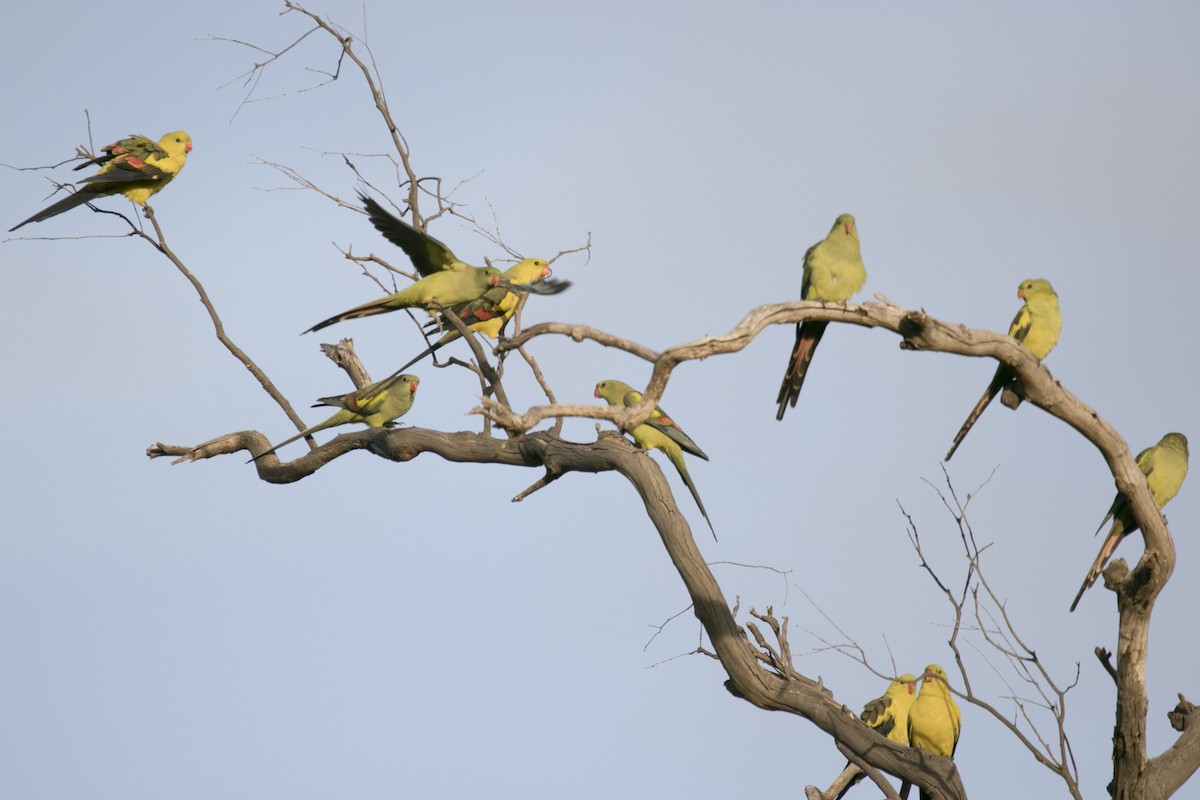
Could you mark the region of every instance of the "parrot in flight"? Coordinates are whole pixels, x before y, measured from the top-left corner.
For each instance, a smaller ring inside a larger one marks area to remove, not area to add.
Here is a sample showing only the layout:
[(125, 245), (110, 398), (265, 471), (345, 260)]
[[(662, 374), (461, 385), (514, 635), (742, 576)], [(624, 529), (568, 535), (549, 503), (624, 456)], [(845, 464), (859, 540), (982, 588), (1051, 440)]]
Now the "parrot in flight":
[[(810, 247), (804, 255), (801, 294), (802, 300), (844, 303), (862, 288), (867, 276), (860, 252), (860, 242), (854, 217), (848, 213), (838, 216), (826, 238)], [(795, 407), (812, 358), (828, 323), (824, 321), (806, 321), (796, 326), (796, 341), (777, 398), (777, 420), (782, 420), (788, 406)]]
[[(1162, 509), (1178, 492), (1187, 473), (1189, 456), (1187, 439), (1182, 433), (1173, 432), (1167, 434), (1155, 445), (1140, 452), (1136, 457), (1136, 463), (1146, 477), (1147, 485), (1158, 508)], [(1070, 608), (1073, 613), (1084, 592), (1094, 584), (1108, 560), (1124, 537), (1138, 530), (1139, 526), (1134, 518), (1126, 497), (1119, 492), (1097, 530), (1097, 535), (1109, 520), (1113, 520), (1112, 527)]]
[[(632, 432), (636, 444), (644, 450), (655, 448), (663, 452), (675, 467), (694, 499), (716, 541), (716, 534), (695, 486), (689, 474), (683, 458), (684, 451), (708, 461), (708, 457), (695, 443), (661, 408), (656, 406), (649, 418)], [(594, 397), (603, 399), (611, 406), (623, 405), (629, 407), (637, 406), (643, 395), (622, 381), (609, 379), (597, 383), (594, 390)]]
[(123, 194), (131, 201), (144, 207), (149, 198), (168, 184), (184, 167), (188, 153), (192, 150), (192, 140), (184, 130), (165, 134), (157, 143), (144, 136), (134, 135), (108, 145), (101, 150), (103, 154), (88, 160), (73, 169), (78, 170), (94, 164), (101, 166), (98, 172), (83, 179), (82, 184), (77, 190), (13, 227), (8, 232), (15, 231), (28, 223), (43, 221), (78, 206), (109, 195)]
[[(903, 745), (908, 745), (908, 715), (915, 698), (917, 678), (911, 674), (904, 674), (889, 683), (885, 694), (865, 704), (860, 718), (864, 724), (891, 740)], [(854, 786), (862, 780), (863, 774), (860, 768), (848, 762), (842, 773), (834, 783), (834, 787), (848, 779), (847, 783), (836, 796), (835, 800), (840, 800)]]
[[(1051, 352), (1058, 342), (1062, 324), (1057, 295), (1049, 282), (1044, 279), (1027, 279), (1019, 285), (1017, 296), (1025, 302), (1012, 321), (1008, 334), (1019, 342), (1038, 359), (1042, 360)], [(992, 400), (1004, 389), (1015, 381), (1015, 374), (1011, 368), (1000, 363), (990, 384), (958, 432), (944, 460), (949, 461), (971, 428)]]
[(336, 426), (353, 423), (364, 423), (369, 427), (382, 427), (403, 416), (411, 409), (420, 379), (412, 374), (401, 374), (373, 383), (358, 390), (344, 395), (321, 398), (312, 407), (330, 406), (340, 408), (331, 417), (273, 446), (268, 450), (254, 457), (251, 462), (274, 453), (280, 448), (315, 432)]
[[(934, 754), (952, 758), (955, 752), (960, 733), (960, 711), (950, 693), (945, 672), (939, 665), (929, 664), (921, 676), (921, 688), (909, 711), (908, 720), (909, 745)], [(931, 795), (923, 789), (919, 792), (921, 800), (930, 800)], [(901, 795), (906, 797), (906, 792), (902, 790)]]

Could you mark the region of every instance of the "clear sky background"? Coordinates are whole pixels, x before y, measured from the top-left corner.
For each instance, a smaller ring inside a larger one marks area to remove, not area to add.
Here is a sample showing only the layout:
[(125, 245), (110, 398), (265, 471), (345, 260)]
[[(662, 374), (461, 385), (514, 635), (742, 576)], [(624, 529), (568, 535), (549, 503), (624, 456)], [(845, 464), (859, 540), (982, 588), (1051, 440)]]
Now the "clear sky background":
[[(294, 432), (277, 407), (217, 342), (192, 290), (172, 267), (113, 218), (77, 209), (0, 243), (0, 327), (10, 422), (0, 466), (0, 796), (29, 798), (662, 797), (801, 796), (805, 783), (827, 784), (844, 764), (830, 741), (803, 719), (760, 711), (726, 694), (718, 664), (694, 655), (700, 627), (686, 612), (646, 644), (689, 601), (631, 487), (617, 475), (570, 475), (518, 505), (508, 501), (540, 476), (536, 470), (445, 463), (430, 455), (399, 465), (354, 452), (294, 486), (268, 486), (238, 456), (176, 466), (143, 455), (153, 441), (187, 445), (246, 428), (279, 439)], [(1022, 278), (1048, 277), (1061, 297), (1065, 330), (1048, 368), (1140, 450), (1175, 429), (1198, 441), (1195, 228), (1200, 180), (1200, 8), (1193, 3), (740, 3), (312, 3), (370, 41), (419, 174), (436, 176), (522, 255), (546, 257), (593, 239), (593, 253), (556, 262), (571, 291), (530, 303), (525, 319), (583, 322), (658, 348), (729, 330), (755, 305), (798, 298), (803, 253), (843, 211), (857, 215), (871, 292), (948, 321), (1006, 331)], [(345, 198), (356, 188), (337, 151), (388, 186), (387, 135), (357, 74), (305, 94), (338, 55), (328, 39), (313, 36), (267, 72), (248, 106), (240, 77), (263, 55), (209, 36), (282, 48), (308, 27), (278, 4), (219, 1), (110, 14), (79, 2), (15, 5), (0, 33), (1, 162), (14, 167), (58, 163), (86, 141), (89, 110), (96, 147), (129, 134), (188, 129), (196, 146), (181, 177), (153, 202), (172, 247), (206, 285), (230, 333), (313, 423), (309, 402), (349, 386), (317, 344), (350, 335), (372, 374), (385, 375), (422, 347), (409, 322), (396, 316), (340, 324), (325, 336), (297, 335), (316, 321), (379, 294), (335, 248), (404, 260), (361, 216), (292, 185), (258, 158), (289, 165)], [(892, 333), (831, 327), (797, 408), (777, 424), (773, 402), (794, 334), (780, 326), (739, 354), (680, 366), (662, 403), (713, 459), (690, 467), (721, 539), (715, 544), (673, 470), (667, 475), (708, 559), (777, 569), (714, 566), (729, 601), (790, 617), (798, 665), (856, 711), (884, 682), (806, 634), (856, 638), (883, 671), (941, 662), (961, 686), (946, 643), (950, 609), (911, 551), (898, 501), (914, 517), (936, 569), (954, 586), (965, 574), (955, 527), (936, 494), (949, 441), (996, 368), (993, 362), (900, 351)], [(1091, 650), (1116, 645), (1113, 594), (1095, 587), (1071, 616), (1066, 610), (1100, 542), (1091, 535), (1114, 495), (1102, 457), (1076, 434), (1035, 407), (986, 412), (949, 467), (987, 552), (985, 568), (1024, 638), (1063, 686), (1072, 683), (1067, 724), (1086, 797), (1102, 797), (1110, 774), (1114, 689)], [(1175, 740), (1165, 716), (1181, 690), (1194, 701), (1199, 507), (1195, 477), (1168, 510), (1180, 563), (1154, 615), (1149, 666), (1151, 752)], [(965, 706), (957, 762), (972, 798), (1065, 796), (1061, 784), (982, 711)], [(563, 402), (589, 402), (597, 379), (647, 380), (648, 366), (618, 351), (546, 338), (531, 347)], [(477, 429), (475, 378), (423, 364), (418, 402), (404, 422), (442, 430)], [(5, 229), (47, 204), (52, 174), (3, 169), (0, 217)], [(431, 231), (471, 263), (504, 254), (462, 222), (446, 218)], [(998, 659), (966, 647), (976, 689), (1009, 711)], [(519, 364), (510, 365), (509, 394), (519, 408), (542, 401)], [(595, 423), (573, 421), (564, 435), (590, 442)], [(1140, 555), (1139, 536), (1118, 553)]]

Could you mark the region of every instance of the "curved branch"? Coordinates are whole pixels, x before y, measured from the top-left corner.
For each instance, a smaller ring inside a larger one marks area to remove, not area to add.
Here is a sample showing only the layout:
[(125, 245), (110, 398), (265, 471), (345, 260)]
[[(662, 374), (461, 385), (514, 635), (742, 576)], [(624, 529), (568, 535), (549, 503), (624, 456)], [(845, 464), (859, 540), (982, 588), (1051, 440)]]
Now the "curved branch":
[(1196, 771), (1200, 762), (1200, 708), (1189, 703), (1180, 694), (1180, 703), (1175, 710), (1168, 715), (1174, 727), (1183, 733), (1172, 746), (1159, 756), (1149, 761), (1147, 765), (1147, 783), (1145, 797), (1155, 800), (1169, 797), (1183, 785)]
[[(855, 305), (799, 301), (755, 306), (724, 336), (708, 336), (657, 352), (589, 326), (546, 323), (535, 325), (497, 346), (498, 350), (514, 349), (541, 335), (568, 335), (575, 341), (591, 340), (605, 346), (620, 348), (654, 365), (643, 399), (628, 421), (635, 425), (646, 420), (650, 408), (660, 400), (673, 369), (682, 362), (737, 352), (749, 345), (768, 326), (814, 320), (886, 329), (902, 337), (901, 349), (948, 353), (972, 357), (991, 357), (1014, 369), (1021, 397), (1077, 430), (1100, 451), (1116, 481), (1117, 489), (1130, 498), (1134, 514), (1147, 539), (1147, 552), (1139, 565), (1146, 592), (1155, 597), (1175, 564), (1174, 548), (1163, 520), (1125, 441), (1097, 412), (1060, 384), (1033, 355), (1008, 335), (940, 321), (920, 311), (910, 311), (889, 302), (871, 302)], [(508, 420), (513, 429), (528, 430), (546, 418), (574, 415), (563, 406), (535, 406)]]
[[(704, 627), (729, 678), (727, 686), (732, 693), (758, 707), (801, 715), (845, 746), (853, 758), (928, 788), (936, 799), (964, 798), (966, 793), (951, 760), (899, 745), (872, 731), (818, 682), (792, 671), (785, 677), (763, 667), (744, 637), (715, 578), (704, 559), (657, 463), (622, 437), (608, 432), (589, 444), (568, 442), (551, 433), (537, 432), (517, 439), (499, 440), (479, 433), (445, 433), (416, 428), (389, 430), (375, 428), (342, 435), (292, 462), (282, 463), (272, 454), (255, 462), (260, 479), (274, 483), (289, 483), (303, 478), (350, 450), (365, 449), (390, 460), (408, 461), (427, 451), (451, 461), (542, 467), (555, 477), (573, 471), (592, 472), (617, 471), (634, 486), (693, 602), (693, 611)], [(149, 457), (177, 455), (180, 460), (196, 460), (222, 454), (268, 447), (265, 437), (251, 430), (218, 438), (193, 448), (157, 444), (148, 450)]]
[[(1117, 592), (1119, 640), (1117, 655), (1118, 711), (1114, 737), (1115, 797), (1145, 797), (1152, 774), (1147, 763), (1145, 727), (1148, 706), (1145, 677), (1149, 624), (1154, 602), (1174, 570), (1176, 554), (1169, 532), (1125, 441), (1097, 412), (1060, 384), (1039, 361), (1009, 336), (945, 323), (918, 311), (908, 311), (889, 302), (835, 306), (801, 301), (755, 307), (726, 336), (710, 336), (654, 353), (592, 328), (554, 323), (531, 327), (501, 346), (517, 348), (538, 335), (566, 334), (576, 341), (589, 339), (605, 346), (619, 347), (654, 364), (642, 403), (618, 424), (624, 429), (642, 422), (659, 399), (674, 368), (681, 362), (741, 351), (768, 325), (817, 320), (884, 328), (902, 337), (901, 349), (935, 351), (974, 357), (991, 357), (1010, 367), (1016, 375), (1015, 393), (1077, 430), (1102, 454), (1120, 492), (1127, 497), (1146, 544), (1143, 554), (1132, 572), (1118, 559), (1105, 572), (1105, 585)], [(501, 422), (511, 430), (527, 430), (545, 418), (571, 415), (565, 406), (539, 406)]]
[(213, 325), (216, 337), (236, 359), (246, 367), (268, 394), (281, 408), (298, 430), (304, 430), (306, 426), (287, 400), (278, 390), (261, 369), (226, 334), (223, 324), (202, 284), (168, 246), (150, 204), (148, 204), (144, 206), (146, 216), (154, 227), (156, 238), (150, 236), (143, 230), (135, 227), (134, 232), (165, 256), (193, 286)]

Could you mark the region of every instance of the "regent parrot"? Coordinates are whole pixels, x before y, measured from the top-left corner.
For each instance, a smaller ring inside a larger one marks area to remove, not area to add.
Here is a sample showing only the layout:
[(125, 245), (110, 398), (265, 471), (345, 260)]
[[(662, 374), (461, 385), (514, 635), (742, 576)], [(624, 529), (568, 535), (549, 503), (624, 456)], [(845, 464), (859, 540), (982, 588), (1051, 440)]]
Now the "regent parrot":
[[(951, 695), (944, 670), (936, 664), (929, 664), (922, 674), (919, 694), (909, 710), (908, 725), (910, 746), (941, 756), (953, 757), (960, 734), (960, 710)], [(923, 789), (919, 792), (921, 800), (930, 800), (931, 795)]]
[[(810, 247), (804, 257), (801, 296), (802, 300), (844, 303), (863, 287), (867, 275), (860, 253), (860, 242), (854, 217), (848, 213), (839, 215), (826, 238)], [(777, 398), (777, 420), (782, 420), (788, 406), (795, 406), (816, 348), (828, 324), (824, 321), (806, 321), (796, 326), (796, 341)]]
[[(1175, 432), (1167, 434), (1155, 445), (1140, 452), (1136, 458), (1137, 465), (1146, 477), (1147, 485), (1158, 508), (1163, 508), (1178, 492), (1187, 473), (1189, 457), (1187, 439), (1183, 434)], [(1069, 610), (1074, 611), (1084, 593), (1098, 578), (1104, 566), (1123, 538), (1139, 529), (1126, 497), (1119, 492), (1097, 530), (1097, 535), (1109, 520), (1113, 520), (1111, 529)]]
[[(864, 724), (891, 740), (903, 745), (908, 745), (908, 715), (915, 698), (917, 678), (911, 674), (905, 674), (890, 682), (885, 694), (865, 704), (860, 717)], [(836, 800), (840, 800), (851, 788), (859, 783), (863, 777), (861, 769), (852, 763), (848, 763), (839, 777), (835, 781), (833, 786), (845, 785), (836, 796)]]
[(77, 190), (8, 230), (14, 231), (31, 222), (40, 222), (75, 207), (103, 197), (120, 193), (136, 204), (144, 206), (150, 197), (167, 185), (185, 165), (187, 156), (192, 149), (192, 140), (184, 130), (165, 134), (157, 143), (144, 136), (134, 135), (103, 147), (103, 154), (78, 165), (76, 171), (96, 163), (101, 166), (97, 173), (84, 179)]
[[(656, 448), (662, 451), (674, 465), (691, 494), (716, 539), (716, 534), (695, 486), (689, 474), (683, 458), (684, 451), (708, 461), (708, 457), (695, 443), (661, 408), (656, 406), (649, 418), (631, 432), (638, 447), (647, 450)], [(609, 379), (597, 383), (594, 390), (594, 396), (605, 400), (611, 405), (637, 406), (643, 395), (622, 381)]]
[(403, 416), (411, 409), (420, 379), (410, 373), (392, 376), (345, 395), (321, 398), (313, 407), (330, 406), (340, 408), (331, 417), (275, 445), (268, 450), (254, 457), (251, 461), (256, 461), (286, 445), (320, 430), (351, 423), (364, 423), (369, 427), (382, 427)]
[[(1044, 279), (1027, 279), (1019, 285), (1017, 296), (1025, 302), (1012, 321), (1008, 334), (1017, 340), (1039, 360), (1043, 359), (1053, 350), (1059, 339), (1062, 323), (1057, 296), (1050, 283)], [(1006, 387), (1015, 381), (1015, 372), (1005, 364), (1000, 364), (990, 384), (958, 432), (944, 460), (949, 461), (971, 428), (992, 400)]]

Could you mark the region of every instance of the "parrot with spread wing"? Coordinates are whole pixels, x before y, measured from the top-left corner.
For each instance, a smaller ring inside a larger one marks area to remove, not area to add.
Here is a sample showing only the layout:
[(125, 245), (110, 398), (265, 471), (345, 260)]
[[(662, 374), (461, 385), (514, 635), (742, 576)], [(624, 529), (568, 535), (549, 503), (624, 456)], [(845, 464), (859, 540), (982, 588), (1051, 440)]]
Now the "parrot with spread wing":
[[(421, 275), (427, 277), (441, 271), (458, 271), (473, 268), (456, 257), (449, 247), (434, 237), (410, 225), (388, 211), (372, 198), (360, 191), (359, 198), (373, 226), (389, 241), (401, 248)], [(548, 282), (552, 286), (538, 286), (551, 274), (547, 262), (541, 259), (530, 258), (522, 261), (504, 273), (504, 280), (513, 285), (531, 285), (534, 293), (553, 294), (567, 287), (553, 288), (558, 282)], [(511, 306), (515, 307), (518, 298), (511, 299)]]
[[(1182, 433), (1173, 432), (1167, 434), (1155, 445), (1140, 452), (1136, 457), (1136, 463), (1146, 477), (1147, 485), (1158, 508), (1162, 509), (1178, 492), (1187, 473), (1189, 456), (1187, 439)], [(1139, 529), (1126, 496), (1119, 492), (1097, 530), (1097, 535), (1109, 520), (1113, 520), (1112, 527), (1070, 608), (1073, 613), (1084, 592), (1094, 584), (1105, 565), (1123, 538)]]
[[(953, 758), (960, 734), (960, 711), (950, 693), (945, 672), (939, 665), (929, 664), (922, 674), (919, 694), (909, 710), (908, 725), (909, 745), (934, 754)], [(921, 800), (930, 800), (931, 795), (922, 789), (920, 793)]]
[[(716, 535), (695, 485), (690, 476), (683, 458), (684, 451), (708, 461), (708, 457), (661, 408), (656, 406), (648, 419), (632, 431), (636, 444), (644, 450), (656, 448), (663, 452), (675, 467), (691, 494), (716, 540)], [(596, 383), (593, 396), (604, 399), (611, 406), (621, 405), (629, 407), (637, 406), (643, 395), (622, 381), (609, 379)]]
[(405, 415), (412, 407), (420, 378), (410, 374), (401, 374), (376, 382), (345, 395), (321, 398), (313, 407), (330, 406), (340, 408), (331, 417), (275, 445), (268, 450), (254, 457), (251, 462), (274, 453), (280, 448), (320, 430), (351, 423), (364, 423), (369, 427), (382, 427)]
[(429, 276), (441, 271), (456, 271), (471, 268), (467, 264), (459, 260), (447, 246), (439, 240), (405, 222), (389, 212), (370, 196), (360, 191), (358, 195), (372, 224), (386, 239), (402, 249), (422, 276)]
[(97, 173), (84, 179), (77, 190), (8, 230), (14, 231), (29, 223), (42, 221), (78, 206), (109, 195), (123, 194), (134, 203), (144, 206), (150, 197), (167, 185), (184, 167), (188, 153), (192, 150), (192, 140), (185, 131), (175, 131), (164, 135), (157, 143), (144, 136), (134, 135), (103, 147), (102, 154), (77, 166), (76, 170), (95, 164), (101, 166)]
[[(908, 718), (910, 708), (914, 702), (917, 678), (911, 674), (905, 674), (890, 682), (885, 694), (865, 704), (860, 717), (864, 724), (891, 740), (904, 745), (908, 745)], [(834, 783), (835, 787), (844, 782), (848, 781), (836, 796), (836, 800), (841, 800), (850, 789), (862, 780), (863, 776), (861, 769), (852, 763), (848, 763), (842, 773)]]
[[(1058, 342), (1062, 324), (1057, 295), (1049, 282), (1044, 279), (1027, 279), (1019, 285), (1017, 296), (1025, 302), (1012, 321), (1008, 334), (1019, 342), (1038, 359), (1042, 360), (1051, 352)], [(1015, 381), (1015, 374), (1011, 368), (1002, 363), (998, 367), (990, 384), (958, 432), (944, 460), (949, 461), (971, 428), (992, 400), (1004, 389)]]
[[(848, 213), (839, 215), (826, 238), (809, 248), (804, 255), (801, 296), (804, 301), (845, 302), (862, 288), (867, 276), (860, 252), (860, 242), (854, 217)], [(828, 324), (824, 321), (806, 321), (796, 326), (796, 341), (777, 398), (777, 420), (782, 420), (788, 406), (795, 407), (808, 369), (818, 344)]]

